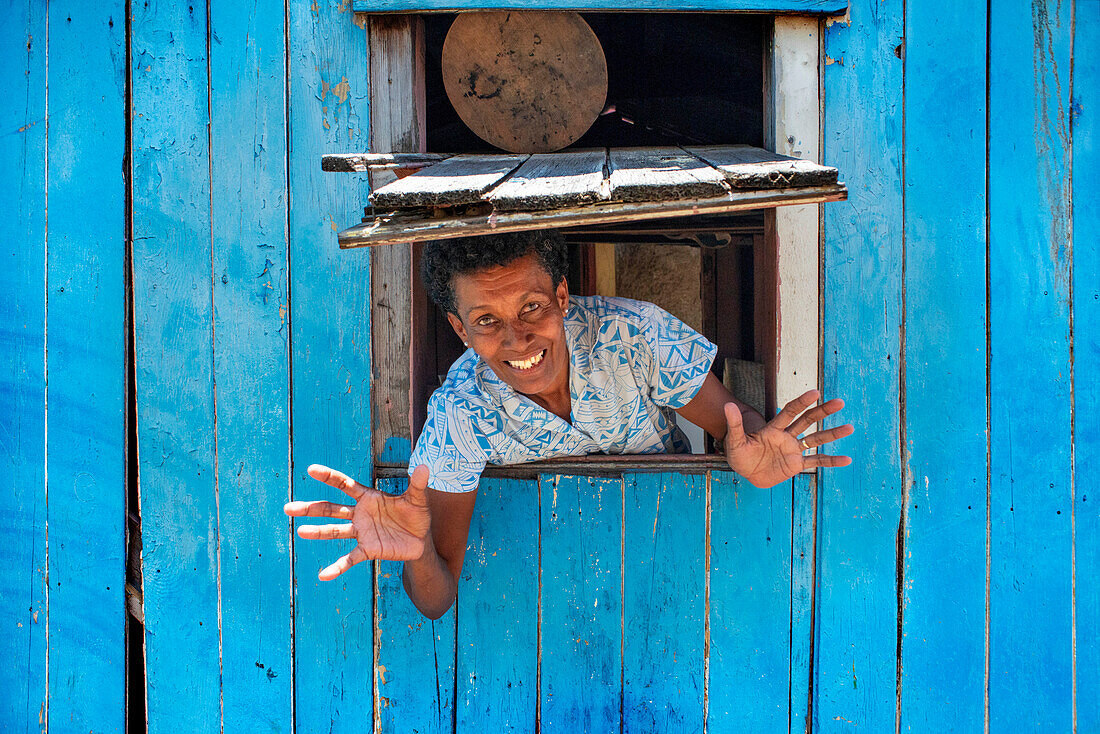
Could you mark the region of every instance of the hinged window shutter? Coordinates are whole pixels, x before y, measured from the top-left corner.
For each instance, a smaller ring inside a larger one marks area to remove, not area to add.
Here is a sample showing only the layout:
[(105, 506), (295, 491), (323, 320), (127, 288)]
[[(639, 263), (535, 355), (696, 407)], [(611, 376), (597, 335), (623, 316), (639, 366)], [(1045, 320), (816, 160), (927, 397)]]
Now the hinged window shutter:
[[(537, 155), (495, 154), (462, 154), (426, 166), (371, 193), (371, 208), (363, 222), (338, 234), (341, 248), (470, 236), (491, 233), (600, 224), (702, 214), (718, 214), (795, 204), (843, 200), (848, 195), (836, 169), (745, 145), (713, 145), (709, 146), (577, 150)], [(325, 162), (326, 169), (361, 170), (364, 165), (393, 165), (384, 154), (373, 164), (370, 156), (329, 156)]]

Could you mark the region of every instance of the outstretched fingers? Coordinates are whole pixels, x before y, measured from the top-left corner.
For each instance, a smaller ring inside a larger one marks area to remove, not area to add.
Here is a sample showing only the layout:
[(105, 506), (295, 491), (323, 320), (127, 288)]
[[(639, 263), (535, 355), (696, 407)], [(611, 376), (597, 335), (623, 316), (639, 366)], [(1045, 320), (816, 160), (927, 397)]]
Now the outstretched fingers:
[(366, 553), (357, 546), (356, 548), (319, 572), (318, 577), (322, 581), (332, 580), (348, 570), (355, 565), (367, 559)]
[(845, 424), (833, 428), (815, 432), (804, 436), (801, 440), (805, 442), (805, 445), (811, 448), (817, 447), (825, 444), (851, 435), (854, 431), (854, 427), (850, 424)]
[(327, 501), (294, 501), (284, 504), (284, 513), (292, 517), (327, 517), (348, 520), (352, 519), (353, 507)]
[(800, 414), (815, 403), (820, 397), (820, 392), (814, 389), (806, 392), (786, 404), (782, 410), (769, 422), (769, 426), (782, 430), (787, 430)]
[(307, 467), (307, 473), (313, 478), (342, 491), (354, 500), (360, 499), (365, 492), (366, 488), (345, 474), (341, 472), (322, 465), (314, 464)]
[(850, 465), (852, 461), (851, 457), (842, 455), (811, 454), (803, 457), (804, 467), (841, 467)]
[(787, 430), (795, 435), (801, 434), (812, 425), (819, 422), (828, 416), (840, 411), (844, 406), (844, 401), (838, 398), (834, 398), (818, 406), (806, 411), (790, 424)]
[(304, 539), (352, 539), (356, 538), (356, 532), (354, 526), (349, 523), (344, 524), (312, 525), (302, 525), (298, 527), (297, 534)]

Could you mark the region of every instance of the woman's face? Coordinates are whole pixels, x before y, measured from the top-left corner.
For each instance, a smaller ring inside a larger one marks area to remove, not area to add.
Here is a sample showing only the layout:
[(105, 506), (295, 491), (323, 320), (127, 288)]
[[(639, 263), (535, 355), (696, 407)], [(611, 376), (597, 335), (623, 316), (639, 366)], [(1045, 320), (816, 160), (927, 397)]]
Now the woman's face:
[(544, 397), (568, 396), (569, 360), (563, 321), (568, 304), (568, 289), (565, 280), (556, 285), (533, 253), (507, 264), (456, 276), (453, 283), (458, 317), (449, 313), (448, 318), (459, 337), (471, 347), (507, 385), (524, 395)]

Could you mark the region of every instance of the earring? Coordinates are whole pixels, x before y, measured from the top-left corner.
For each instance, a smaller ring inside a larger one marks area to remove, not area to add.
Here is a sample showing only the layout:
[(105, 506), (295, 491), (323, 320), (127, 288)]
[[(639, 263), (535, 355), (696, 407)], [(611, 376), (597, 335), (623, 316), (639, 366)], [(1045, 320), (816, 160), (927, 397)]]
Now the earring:
[(463, 344), (465, 347), (469, 347), (469, 344), (467, 342), (463, 342)]

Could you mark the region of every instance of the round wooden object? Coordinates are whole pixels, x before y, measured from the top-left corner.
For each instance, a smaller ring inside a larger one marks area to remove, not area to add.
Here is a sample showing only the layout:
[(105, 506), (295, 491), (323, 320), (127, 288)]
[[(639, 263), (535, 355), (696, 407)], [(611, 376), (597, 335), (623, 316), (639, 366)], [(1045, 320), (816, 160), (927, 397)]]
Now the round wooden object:
[(607, 91), (607, 67), (602, 47), (588, 24), (575, 12), (497, 11), (460, 13), (449, 30), (442, 50), (442, 72), (447, 95), (464, 123), (483, 140), (509, 152), (536, 153), (557, 151), (576, 141), (589, 129), (604, 107)]

